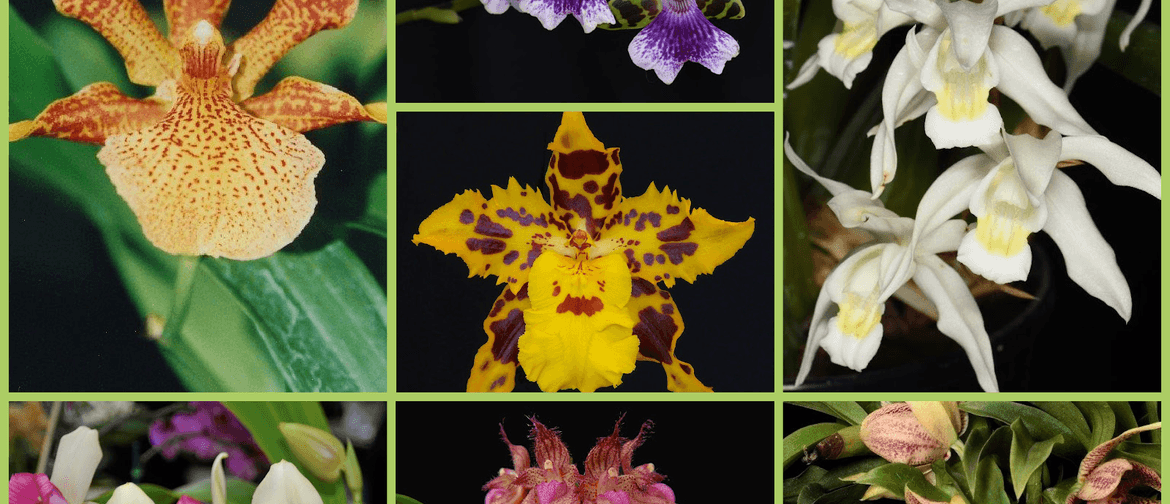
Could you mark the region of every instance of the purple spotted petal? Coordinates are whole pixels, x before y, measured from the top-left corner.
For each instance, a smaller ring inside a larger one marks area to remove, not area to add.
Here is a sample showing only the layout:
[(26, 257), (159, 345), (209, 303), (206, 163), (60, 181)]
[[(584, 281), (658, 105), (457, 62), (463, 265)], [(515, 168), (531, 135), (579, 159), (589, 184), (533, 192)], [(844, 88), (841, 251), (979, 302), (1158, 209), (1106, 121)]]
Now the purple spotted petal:
[(717, 28), (704, 16), (694, 0), (662, 0), (662, 9), (652, 22), (642, 29), (629, 46), (629, 53), (636, 66), (648, 70), (652, 69), (665, 84), (671, 84), (686, 61), (692, 61), (703, 65), (716, 74), (720, 74), (726, 61), (738, 55), (739, 46), (736, 40), (725, 32)]
[[(606, 1), (602, 0), (517, 0), (517, 9), (537, 17), (545, 29), (550, 30), (554, 28), (571, 13), (581, 24), (586, 34), (593, 31), (599, 23), (614, 24), (616, 20)], [(487, 2), (500, 0), (483, 0)]]

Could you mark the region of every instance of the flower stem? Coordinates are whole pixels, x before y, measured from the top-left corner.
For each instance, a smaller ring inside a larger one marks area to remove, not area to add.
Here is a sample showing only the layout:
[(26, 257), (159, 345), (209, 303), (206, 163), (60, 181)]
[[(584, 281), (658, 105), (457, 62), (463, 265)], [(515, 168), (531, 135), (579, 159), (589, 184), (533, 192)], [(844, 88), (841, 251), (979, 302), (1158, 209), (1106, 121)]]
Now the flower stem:
[(45, 435), (42, 445), (36, 468), (36, 473), (44, 474), (47, 467), (48, 457), (51, 450), (52, 442), (57, 424), (58, 425), (63, 403), (60, 401), (55, 401), (52, 406), (49, 417)]
[(175, 282), (175, 295), (173, 304), (167, 318), (159, 343), (164, 346), (173, 341), (178, 334), (188, 311), (195, 278), (200, 256), (181, 256)]
[(400, 25), (411, 21), (424, 20), (446, 24), (454, 24), (459, 22), (460, 18), (457, 12), (482, 5), (479, 0), (452, 0), (431, 6), (406, 11), (396, 14), (396, 25)]

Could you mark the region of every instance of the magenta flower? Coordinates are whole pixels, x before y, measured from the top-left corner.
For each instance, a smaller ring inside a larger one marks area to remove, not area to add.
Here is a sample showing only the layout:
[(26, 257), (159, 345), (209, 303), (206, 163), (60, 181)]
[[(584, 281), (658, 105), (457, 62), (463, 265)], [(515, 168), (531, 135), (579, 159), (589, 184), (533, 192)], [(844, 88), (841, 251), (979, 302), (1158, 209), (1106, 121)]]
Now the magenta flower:
[(673, 489), (661, 482), (665, 477), (655, 472), (653, 464), (644, 464), (633, 468), (631, 463), (633, 451), (643, 442), (652, 424), (645, 421), (635, 439), (620, 438), (620, 418), (610, 436), (600, 439), (585, 459), (585, 474), (581, 474), (571, 460), (571, 456), (556, 430), (547, 428), (532, 417), (532, 436), (537, 465), (530, 468), (528, 450), (510, 443), (501, 424), (501, 436), (511, 451), (514, 469), (501, 468), (498, 476), (482, 488), (488, 491), (484, 504), (675, 504)]
[(9, 504), (67, 504), (66, 499), (45, 474), (17, 473), (10, 476), (9, 487)]
[(629, 46), (629, 54), (635, 65), (646, 70), (653, 70), (664, 83), (671, 84), (686, 61), (696, 62), (706, 67), (716, 74), (721, 74), (725, 63), (739, 54), (739, 44), (732, 36), (714, 26), (704, 15), (694, 0), (661, 0), (661, 10), (653, 20), (638, 33)]
[(255, 479), (260, 473), (259, 467), (269, 463), (247, 430), (227, 408), (218, 402), (191, 402), (192, 412), (180, 412), (165, 420), (157, 420), (151, 425), (149, 436), (152, 446), (161, 446), (161, 454), (169, 460), (184, 452), (190, 453), (203, 460), (213, 459), (219, 452), (225, 452), (229, 455), (226, 461), (227, 469), (230, 473), (242, 479), (249, 480)]

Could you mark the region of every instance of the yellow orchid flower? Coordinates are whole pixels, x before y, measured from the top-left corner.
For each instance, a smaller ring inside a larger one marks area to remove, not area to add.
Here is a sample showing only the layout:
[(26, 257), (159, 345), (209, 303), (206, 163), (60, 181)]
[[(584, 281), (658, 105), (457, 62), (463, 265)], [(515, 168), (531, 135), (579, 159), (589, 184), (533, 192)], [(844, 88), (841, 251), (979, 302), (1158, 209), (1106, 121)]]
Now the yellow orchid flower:
[(38, 135), (103, 145), (98, 155), (115, 187), (137, 217), (147, 238), (159, 248), (171, 254), (204, 255), (244, 260), (269, 256), (292, 241), (309, 221), (316, 203), (313, 181), (324, 162), (323, 154), (300, 133), (349, 121), (386, 121), (385, 103), (362, 105), (353, 97), (330, 86), (297, 77), (285, 78), (267, 93), (252, 97), (259, 79), (291, 48), (320, 30), (344, 27), (356, 13), (357, 0), (278, 0), (264, 20), (248, 33), (226, 46), (217, 29), (228, 7), (229, 0), (165, 0), (169, 39), (160, 33), (137, 0), (54, 0), (58, 12), (87, 23), (104, 36), (124, 58), (131, 82), (157, 88), (146, 100), (125, 96), (110, 82), (91, 83), (72, 96), (54, 102), (33, 119), (10, 124), (10, 142)]
[(467, 387), (469, 391), (512, 391), (517, 365), (546, 392), (572, 388), (586, 391), (618, 385), (639, 359), (662, 363), (671, 391), (711, 391), (695, 377), (694, 368), (674, 356), (674, 347), (684, 327), (673, 299), (657, 282), (671, 288), (678, 278), (690, 282), (732, 257), (754, 232), (754, 218), (738, 224), (719, 220), (664, 187), (660, 192), (653, 183), (641, 197), (625, 197), (619, 178), (623, 170), (618, 147), (607, 148), (591, 133), (581, 113), (567, 111), (549, 149), (553, 151), (545, 176), (551, 194), (548, 201), (538, 191), (511, 178), (506, 188), (494, 187), (490, 200), (477, 191), (466, 191), (425, 218), (413, 240), (459, 256), (468, 264), (471, 275), (497, 275), (497, 282), (506, 284), (482, 326), (489, 338), (476, 355)]

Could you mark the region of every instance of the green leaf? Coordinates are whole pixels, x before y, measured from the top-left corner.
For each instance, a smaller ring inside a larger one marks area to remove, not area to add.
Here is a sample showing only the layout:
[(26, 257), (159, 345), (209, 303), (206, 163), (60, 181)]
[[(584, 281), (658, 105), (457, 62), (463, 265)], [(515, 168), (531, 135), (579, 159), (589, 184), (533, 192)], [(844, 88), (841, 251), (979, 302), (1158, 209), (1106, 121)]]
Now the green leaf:
[[(1012, 441), (1012, 430), (1007, 426), (1001, 426), (992, 432), (980, 449), (973, 461), (964, 461), (968, 464), (975, 463), (975, 469), (967, 474), (969, 480), (972, 484), (971, 491), (974, 497), (986, 493), (987, 489), (982, 486), (987, 482), (981, 479), (982, 464), (988, 460), (1010, 460), (1010, 453)], [(998, 484), (999, 490), (1003, 489), (1002, 477)], [(998, 467), (995, 472), (999, 474)]]
[(846, 426), (836, 423), (819, 423), (803, 427), (785, 437), (783, 441), (783, 467), (787, 468), (790, 464), (802, 455), (805, 449), (810, 447)]
[(1125, 458), (1140, 463), (1149, 467), (1161, 475), (1161, 447), (1160, 443), (1148, 443), (1130, 442), (1126, 441), (1116, 448), (1111, 452), (1118, 458)]
[(86, 24), (75, 19), (70, 19), (63, 16), (54, 15), (46, 18), (41, 30), (45, 39), (51, 46), (55, 54), (62, 55), (59, 62), (70, 88), (75, 91), (95, 82), (111, 82), (125, 93), (133, 95), (137, 88), (130, 82), (124, 62), (116, 50), (95, 30)]
[(316, 251), (302, 254), (284, 253), (253, 261), (207, 260), (206, 264), (213, 275), (230, 289), (256, 327), (259, 342), (267, 350), (291, 391), (332, 391), (336, 392), (385, 391), (387, 380), (387, 330), (385, 293), (359, 259), (342, 242), (334, 242)]
[[(151, 484), (140, 484), (139, 487), (155, 504), (172, 504), (178, 500), (182, 494), (178, 492), (173, 492), (167, 488)], [(93, 501), (99, 504), (105, 504), (112, 496), (114, 489), (106, 492)]]
[(820, 485), (813, 484), (804, 488), (797, 500), (797, 504), (856, 504), (864, 494), (866, 490), (865, 486), (851, 485), (827, 491)]
[(1105, 39), (1098, 62), (1131, 81), (1160, 96), (1161, 89), (1160, 82), (1161, 71), (1160, 64), (1161, 60), (1160, 53), (1161, 46), (1160, 25), (1143, 21), (1132, 34), (1130, 44), (1123, 53), (1119, 46), (1119, 37), (1125, 26), (1129, 23), (1133, 15), (1115, 10), (1106, 28)]
[(1090, 450), (1112, 438), (1116, 425), (1116, 418), (1108, 403), (1102, 402), (1076, 402), (1075, 405), (1083, 414), (1088, 420), (1091, 432), (1089, 442)]
[[(381, 1), (363, 1), (358, 4), (358, 10), (353, 20), (343, 29), (321, 31), (290, 50), (278, 63), (274, 73), (279, 74), (295, 75), (332, 85), (356, 96), (361, 100), (370, 97), (373, 87), (386, 88), (385, 66), (387, 59), (386, 3)], [(344, 89), (342, 81), (349, 77), (358, 85), (358, 89)], [(269, 78), (264, 81), (275, 83), (275, 79)]]
[[(663, 7), (661, 0), (606, 0), (616, 20), (614, 24), (602, 23), (597, 26), (607, 30), (639, 29), (649, 24)], [(707, 19), (741, 19), (745, 14), (744, 6), (742, 0), (719, 1), (705, 0), (698, 0), (698, 5)]]
[(1024, 426), (1033, 438), (1048, 439), (1059, 435), (1063, 436), (1063, 441), (1054, 446), (1054, 452), (1061, 455), (1071, 455), (1084, 452), (1073, 442), (1076, 438), (1070, 429), (1051, 415), (1032, 406), (1009, 402), (961, 402), (959, 408), (972, 414), (984, 417), (993, 418), (1009, 425), (1018, 419), (1022, 421)]
[(1138, 426), (1137, 420), (1132, 408), (1128, 402), (1120, 401), (1113, 401), (1108, 403), (1114, 414), (1117, 422), (1118, 429), (1122, 431), (1128, 430)]
[(856, 402), (850, 401), (837, 401), (811, 402), (795, 401), (788, 404), (791, 404), (803, 407), (831, 415), (847, 422), (851, 425), (860, 425), (868, 414)]
[(387, 237), (387, 177), (385, 173), (380, 173), (372, 182), (367, 193), (367, 201), (365, 214), (357, 221), (350, 224), (354, 228), (383, 237)]
[(920, 496), (932, 501), (949, 502), (952, 497), (928, 482), (922, 472), (915, 467), (904, 464), (891, 463), (875, 468), (856, 480), (857, 483), (879, 486), (888, 490), (897, 496), (905, 496), (905, 489), (908, 487)]
[(980, 459), (976, 482), (973, 486), (973, 501), (982, 504), (1012, 504), (1005, 491), (1002, 474), (996, 462), (995, 457)]
[(803, 491), (805, 487), (820, 482), (827, 473), (826, 469), (814, 465), (809, 467), (795, 478), (784, 480), (783, 485), (783, 502), (788, 503), (795, 503)]
[(271, 402), (225, 402), (224, 404), (240, 421), (247, 428), (262, 451), (272, 464), (285, 459), (295, 465), (301, 473), (312, 482), (326, 504), (346, 504), (346, 495), (343, 478), (331, 483), (319, 480), (303, 466), (290, 449), (278, 427), (281, 422), (290, 422), (299, 423), (329, 431), (329, 426), (319, 403), (310, 402), (273, 401)]
[(1045, 501), (1049, 504), (1065, 504), (1068, 496), (1073, 488), (1076, 484), (1077, 480), (1075, 476), (1062, 481), (1053, 487), (1045, 489), (1043, 493)]
[(1021, 420), (1017, 419), (1010, 427), (1013, 434), (1010, 455), (1009, 467), (1014, 491), (1017, 499), (1024, 494), (1029, 482), (1039, 476), (1039, 470), (1051, 453), (1053, 446), (1063, 439), (1059, 436), (1038, 442), (1034, 442), (1032, 438), (1025, 429)]
[(1038, 408), (1048, 413), (1058, 420), (1072, 432), (1073, 438), (1079, 442), (1085, 447), (1086, 451), (1093, 449), (1096, 445), (1091, 443), (1091, 438), (1089, 425), (1084, 416), (1072, 402), (1058, 402), (1040, 401), (1033, 404)]
[[(229, 477), (226, 481), (227, 504), (250, 504), (256, 485), (249, 482)], [(187, 495), (203, 503), (212, 503), (210, 479), (204, 479), (176, 488), (173, 492), (178, 495)]]
[(423, 504), (419, 501), (404, 495), (396, 494), (395, 499), (396, 504)]

